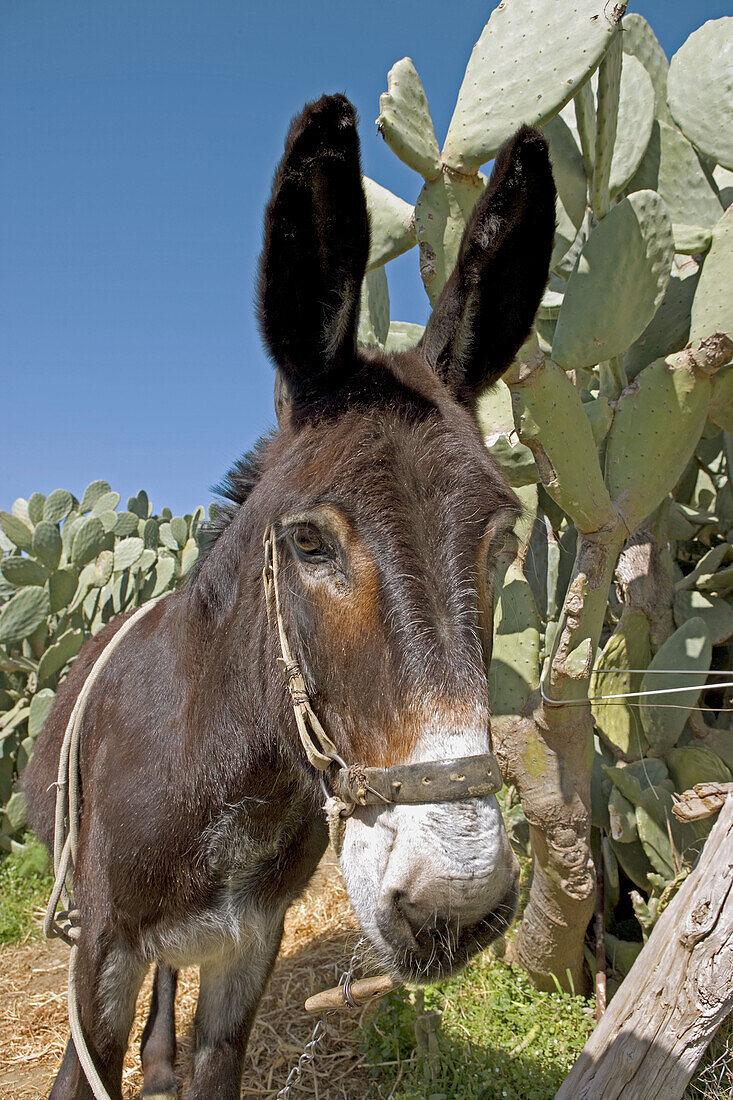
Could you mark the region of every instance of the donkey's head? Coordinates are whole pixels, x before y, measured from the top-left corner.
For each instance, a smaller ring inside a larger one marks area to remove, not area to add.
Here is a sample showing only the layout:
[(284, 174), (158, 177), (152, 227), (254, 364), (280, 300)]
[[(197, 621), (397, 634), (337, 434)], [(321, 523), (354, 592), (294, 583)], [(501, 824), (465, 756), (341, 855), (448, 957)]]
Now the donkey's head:
[[(524, 128), (499, 152), (492, 177), (466, 228), (458, 261), (416, 349), (392, 355), (356, 347), (360, 291), (370, 246), (354, 109), (341, 95), (311, 103), (292, 124), (267, 211), (259, 290), (261, 330), (279, 374), (278, 432), (258, 455), (259, 478), (250, 511), (276, 530), (283, 621), (319, 719), (345, 761), (375, 766), (483, 754), (491, 748), (487, 666), (491, 648), (493, 574), (511, 539), (520, 504), (487, 452), (473, 414), (477, 392), (501, 376), (530, 330), (547, 278), (554, 230), (554, 186), (544, 138)], [(364, 930), (392, 970), (414, 980), (429, 980), (452, 970), (506, 929), (515, 909), (518, 871), (494, 796), (455, 802), (359, 809), (347, 821), (341, 861), (347, 888)]]

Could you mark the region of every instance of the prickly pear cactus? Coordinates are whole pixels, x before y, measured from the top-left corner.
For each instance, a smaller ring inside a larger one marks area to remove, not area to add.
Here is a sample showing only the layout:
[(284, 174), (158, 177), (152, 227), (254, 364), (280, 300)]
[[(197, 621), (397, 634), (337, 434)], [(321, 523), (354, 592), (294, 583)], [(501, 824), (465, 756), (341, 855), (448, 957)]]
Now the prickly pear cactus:
[[(579, 644), (562, 658), (571, 696), (590, 697), (596, 732), (593, 782), (594, 850), (605, 868), (609, 941), (620, 972), (624, 970), (695, 858), (708, 827), (681, 826), (671, 814), (674, 793), (691, 780), (717, 779), (733, 767), (729, 711), (733, 696), (714, 687), (715, 674), (733, 665), (733, 311), (733, 224), (729, 207), (733, 196), (733, 18), (716, 19), (693, 33), (670, 62), (642, 16), (586, 0), (561, 14), (551, 0), (501, 0), (472, 51), (442, 149), (419, 74), (408, 57), (391, 68), (377, 126), (391, 150), (417, 173), (415, 207), (391, 197), (381, 203), (394, 212), (391, 233), (400, 250), (418, 243), (420, 275), (431, 302), (435, 302), (455, 262), (462, 231), (486, 180), (480, 171), (523, 122), (545, 128), (557, 184), (557, 230), (549, 283), (532, 336), (505, 379), (479, 400), (478, 414), (487, 445), (518, 493), (532, 493), (531, 522), (519, 560), (508, 570), (496, 600), (496, 639), (489, 680), (496, 714), (518, 712), (530, 704), (543, 666), (551, 671), (570, 606)], [(617, 592), (591, 593), (574, 574), (573, 559), (590, 545), (605, 545), (613, 555), (640, 524), (657, 548), (664, 581), (643, 597), (620, 570)], [(362, 339), (396, 351), (417, 341), (421, 329), (383, 317), (372, 274), (365, 285)], [(615, 907), (632, 888), (638, 942), (628, 942), (629, 927), (615, 924)]]
[(198, 557), (197, 535), (204, 516), (202, 507), (183, 517), (173, 517), (168, 509), (156, 517), (144, 490), (128, 500), (126, 510), (119, 510), (120, 496), (102, 479), (88, 485), (80, 501), (65, 489), (15, 500), (10, 512), (0, 511), (0, 759), (0, 849), (10, 849), (25, 831), (25, 799), (15, 785), (33, 751), (33, 745), (54, 700), (56, 689), (85, 641), (116, 615), (176, 588)]

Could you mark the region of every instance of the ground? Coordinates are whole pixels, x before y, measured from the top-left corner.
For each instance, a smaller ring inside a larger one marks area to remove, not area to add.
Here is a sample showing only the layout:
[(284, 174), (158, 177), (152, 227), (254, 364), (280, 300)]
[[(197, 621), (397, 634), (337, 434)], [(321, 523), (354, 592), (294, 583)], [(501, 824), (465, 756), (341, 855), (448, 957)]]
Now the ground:
[[(460, 977), (419, 992), (398, 991), (361, 1013), (342, 1012), (329, 1017), (327, 1034), (315, 1062), (306, 1068), (293, 1097), (324, 1100), (551, 1100), (593, 1027), (594, 1003), (565, 993), (538, 993), (521, 970), (505, 966), (491, 949), (473, 961)], [(67, 948), (58, 941), (43, 941), (40, 917), (50, 883), (37, 842), (29, 843), (22, 858), (11, 857), (0, 864), (0, 942), (15, 943), (0, 950), (0, 1100), (37, 1100), (48, 1092), (68, 1035), (66, 1000)], [(242, 1095), (274, 1099), (310, 1036), (315, 1021), (304, 1012), (303, 1003), (310, 994), (336, 984), (351, 957), (359, 932), (335, 861), (329, 851), (304, 896), (289, 909), (280, 957), (254, 1027), (247, 1056)], [(720, 1030), (684, 1100), (730, 1100), (733, 1095), (733, 1020)], [(183, 1080), (190, 1057), (190, 1029), (198, 987), (195, 969), (182, 973), (176, 1014), (180, 1039), (178, 1073)], [(150, 977), (142, 990), (124, 1073), (124, 1100), (136, 1100), (141, 1082), (138, 1048), (150, 993)]]
[[(336, 865), (327, 858), (304, 895), (288, 912), (281, 954), (255, 1024), (249, 1046), (242, 1095), (275, 1098), (311, 1032), (315, 1021), (304, 1012), (303, 1003), (310, 994), (336, 984), (357, 940), (356, 926)], [(47, 1094), (62, 1054), (68, 1032), (66, 1001), (66, 969), (68, 950), (60, 941), (45, 942), (36, 938), (25, 944), (0, 950), (0, 1002), (4, 1007), (0, 1021), (0, 1099), (5, 1100), (34, 1100)], [(297, 1096), (326, 1100), (362, 1100), (375, 1095), (373, 1083), (358, 1044), (352, 1041), (357, 1022), (352, 1014), (330, 1017), (328, 1044), (313, 1066), (306, 1069)], [(189, 1037), (197, 989), (197, 973), (194, 969), (182, 972), (177, 1003), (177, 1021), (180, 1038), (179, 1072), (182, 1077), (190, 1052)], [(139, 1041), (149, 1000), (151, 981), (149, 976), (142, 991), (124, 1070), (124, 1100), (134, 1100), (142, 1083), (138, 1053)]]

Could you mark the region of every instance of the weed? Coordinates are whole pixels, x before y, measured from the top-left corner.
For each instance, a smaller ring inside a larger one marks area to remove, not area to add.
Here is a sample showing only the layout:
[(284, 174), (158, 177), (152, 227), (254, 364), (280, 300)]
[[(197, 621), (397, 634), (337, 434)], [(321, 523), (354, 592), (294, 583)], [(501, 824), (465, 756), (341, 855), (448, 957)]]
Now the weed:
[(0, 857), (0, 945), (10, 945), (42, 936), (40, 922), (33, 919), (34, 911), (46, 905), (52, 884), (47, 853), (41, 842), (28, 834), (21, 849)]

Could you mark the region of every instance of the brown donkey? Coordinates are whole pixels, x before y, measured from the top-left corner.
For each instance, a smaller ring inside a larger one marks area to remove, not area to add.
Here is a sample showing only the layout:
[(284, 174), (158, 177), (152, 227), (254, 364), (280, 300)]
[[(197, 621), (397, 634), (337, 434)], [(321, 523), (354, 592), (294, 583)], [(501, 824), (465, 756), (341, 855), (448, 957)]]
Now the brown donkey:
[[(281, 380), (278, 429), (229, 473), (223, 491), (230, 501), (211, 526), (209, 547), (187, 586), (155, 606), (123, 640), (91, 692), (82, 729), (80, 769), (83, 802), (74, 895), (82, 917), (77, 997), (87, 1044), (110, 1096), (121, 1098), (121, 1069), (138, 990), (150, 963), (158, 964), (151, 1015), (143, 1037), (144, 1096), (175, 1093), (173, 1004), (176, 967), (197, 963), (201, 974), (189, 1099), (238, 1098), (246, 1039), (280, 944), (285, 910), (307, 882), (328, 842), (320, 778), (305, 758), (286, 687), (274, 661), (281, 651), (263, 592), (263, 532), (274, 529), (279, 561), (282, 617), (316, 714), (344, 760), (382, 766), (486, 753), (491, 739), (486, 669), (491, 647), (492, 579), (520, 506), (484, 447), (473, 412), (476, 393), (502, 375), (529, 331), (547, 279), (554, 229), (555, 193), (545, 140), (524, 128), (502, 149), (464, 235), (458, 260), (417, 349), (394, 355), (356, 347), (356, 330), (369, 237), (354, 109), (338, 94), (308, 105), (291, 126), (266, 215), (258, 294), (262, 333)], [(397, 978), (427, 982), (452, 972), (508, 927), (517, 899), (517, 870), (494, 796), (442, 803), (359, 808), (347, 821), (340, 860), (350, 899), (378, 957)], [(25, 776), (35, 829), (50, 844), (58, 754), (70, 710), (91, 666), (120, 624), (120, 618), (85, 646), (57, 698)], [(71, 1040), (51, 1094), (54, 1100), (91, 1097)]]

